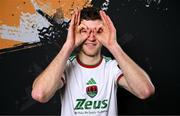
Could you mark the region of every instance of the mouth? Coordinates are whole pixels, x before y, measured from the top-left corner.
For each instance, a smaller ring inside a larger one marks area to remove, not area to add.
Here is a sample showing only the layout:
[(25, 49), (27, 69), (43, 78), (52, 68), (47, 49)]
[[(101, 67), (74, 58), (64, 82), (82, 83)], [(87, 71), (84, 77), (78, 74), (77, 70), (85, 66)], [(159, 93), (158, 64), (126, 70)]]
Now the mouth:
[(97, 43), (83, 43), (88, 46), (92, 46), (92, 47), (97, 45), (95, 44)]

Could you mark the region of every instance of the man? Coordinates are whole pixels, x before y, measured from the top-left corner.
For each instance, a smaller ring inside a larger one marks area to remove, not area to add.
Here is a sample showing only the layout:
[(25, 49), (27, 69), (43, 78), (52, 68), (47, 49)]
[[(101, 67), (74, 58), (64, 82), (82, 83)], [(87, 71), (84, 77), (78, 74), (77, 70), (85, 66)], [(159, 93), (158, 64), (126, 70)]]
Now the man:
[[(145, 99), (154, 93), (154, 87), (145, 71), (138, 66), (122, 49), (118, 44), (116, 40), (116, 30), (111, 20), (104, 11), (98, 11), (92, 8), (85, 8), (81, 11), (76, 11), (73, 15), (69, 27), (68, 32), (67, 39), (61, 50), (58, 54), (45, 70), (38, 77), (33, 84), (32, 97), (36, 100), (43, 103), (48, 101), (55, 93), (59, 89), (61, 89), (61, 102), (62, 104), (61, 115), (65, 116), (84, 115), (92, 115), (113, 116), (117, 115), (117, 102), (116, 96), (117, 86), (119, 85), (129, 91), (133, 94), (141, 99)], [(111, 60), (111, 59), (101, 55), (101, 47), (104, 46), (111, 52), (115, 59), (116, 60)], [(70, 57), (73, 50), (78, 47), (80, 49), (79, 53), (75, 56)]]

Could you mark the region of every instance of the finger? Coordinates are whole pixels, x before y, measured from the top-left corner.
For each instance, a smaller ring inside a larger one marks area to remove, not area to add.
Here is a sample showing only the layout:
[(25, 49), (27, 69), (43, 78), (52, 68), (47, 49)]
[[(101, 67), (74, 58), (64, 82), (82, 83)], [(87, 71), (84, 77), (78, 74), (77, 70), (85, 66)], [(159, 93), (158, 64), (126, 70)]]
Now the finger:
[(107, 26), (107, 21), (105, 12), (101, 10), (100, 13), (101, 18), (105, 26)]
[(81, 23), (78, 27), (81, 27), (87, 29), (89, 28), (84, 24)]
[(80, 21), (80, 11), (77, 7), (75, 11), (76, 17), (75, 19), (76, 25), (79, 25)]
[(108, 19), (109, 16), (103, 11), (102, 13), (105, 19), (107, 27), (110, 29), (110, 25), (111, 26)]
[(78, 11), (78, 18), (77, 25), (81, 24), (80, 23), (80, 17), (81, 13), (79, 9)]
[(114, 24), (113, 23), (108, 15), (105, 15), (107, 14), (103, 11), (102, 10), (102, 14), (105, 20), (106, 25), (107, 27), (110, 31), (115, 30)]
[(86, 25), (82, 24), (80, 24), (77, 28), (77, 30), (78, 32), (82, 30), (83, 29), (85, 29), (87, 31), (89, 29)]
[(105, 16), (107, 17), (107, 22), (108, 26), (110, 29), (111, 30), (115, 30), (114, 24), (113, 23), (109, 16)]
[(71, 18), (70, 25), (70, 27), (74, 26), (75, 14), (73, 14)]
[(75, 22), (74, 20), (75, 24), (76, 25), (77, 25), (78, 19), (78, 11), (76, 9), (75, 14)]
[(71, 18), (71, 19), (68, 29), (68, 36), (67, 34), (68, 38), (70, 37), (71, 38), (73, 31), (75, 28), (74, 24), (75, 14), (73, 14)]

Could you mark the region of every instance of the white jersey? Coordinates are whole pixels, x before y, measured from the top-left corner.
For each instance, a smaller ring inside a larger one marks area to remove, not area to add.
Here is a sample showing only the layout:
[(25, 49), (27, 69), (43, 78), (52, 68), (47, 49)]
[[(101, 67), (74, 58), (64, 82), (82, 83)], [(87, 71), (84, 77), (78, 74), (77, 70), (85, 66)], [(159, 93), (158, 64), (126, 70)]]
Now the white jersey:
[(79, 61), (77, 57), (73, 56), (69, 61), (68, 59), (67, 65), (65, 69), (65, 85), (61, 90), (61, 115), (64, 116), (90, 116), (88, 115), (97, 116), (114, 116), (118, 115), (117, 102), (116, 94), (117, 90), (117, 83), (118, 77), (122, 77), (122, 71), (118, 68), (117, 63), (115, 60), (111, 60), (110, 58), (106, 57), (103, 56), (101, 62), (99, 63), (95, 66), (88, 66), (83, 64)]

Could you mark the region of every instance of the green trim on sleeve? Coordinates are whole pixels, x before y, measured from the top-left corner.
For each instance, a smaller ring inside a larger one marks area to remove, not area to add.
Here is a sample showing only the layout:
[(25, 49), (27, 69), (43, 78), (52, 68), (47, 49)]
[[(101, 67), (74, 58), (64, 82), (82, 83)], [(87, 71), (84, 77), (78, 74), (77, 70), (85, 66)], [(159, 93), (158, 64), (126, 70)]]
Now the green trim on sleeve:
[(69, 57), (69, 61), (72, 62), (76, 57), (76, 55), (73, 55)]
[(102, 57), (106, 60), (104, 61), (107, 62), (113, 59), (110, 57), (104, 56)]

